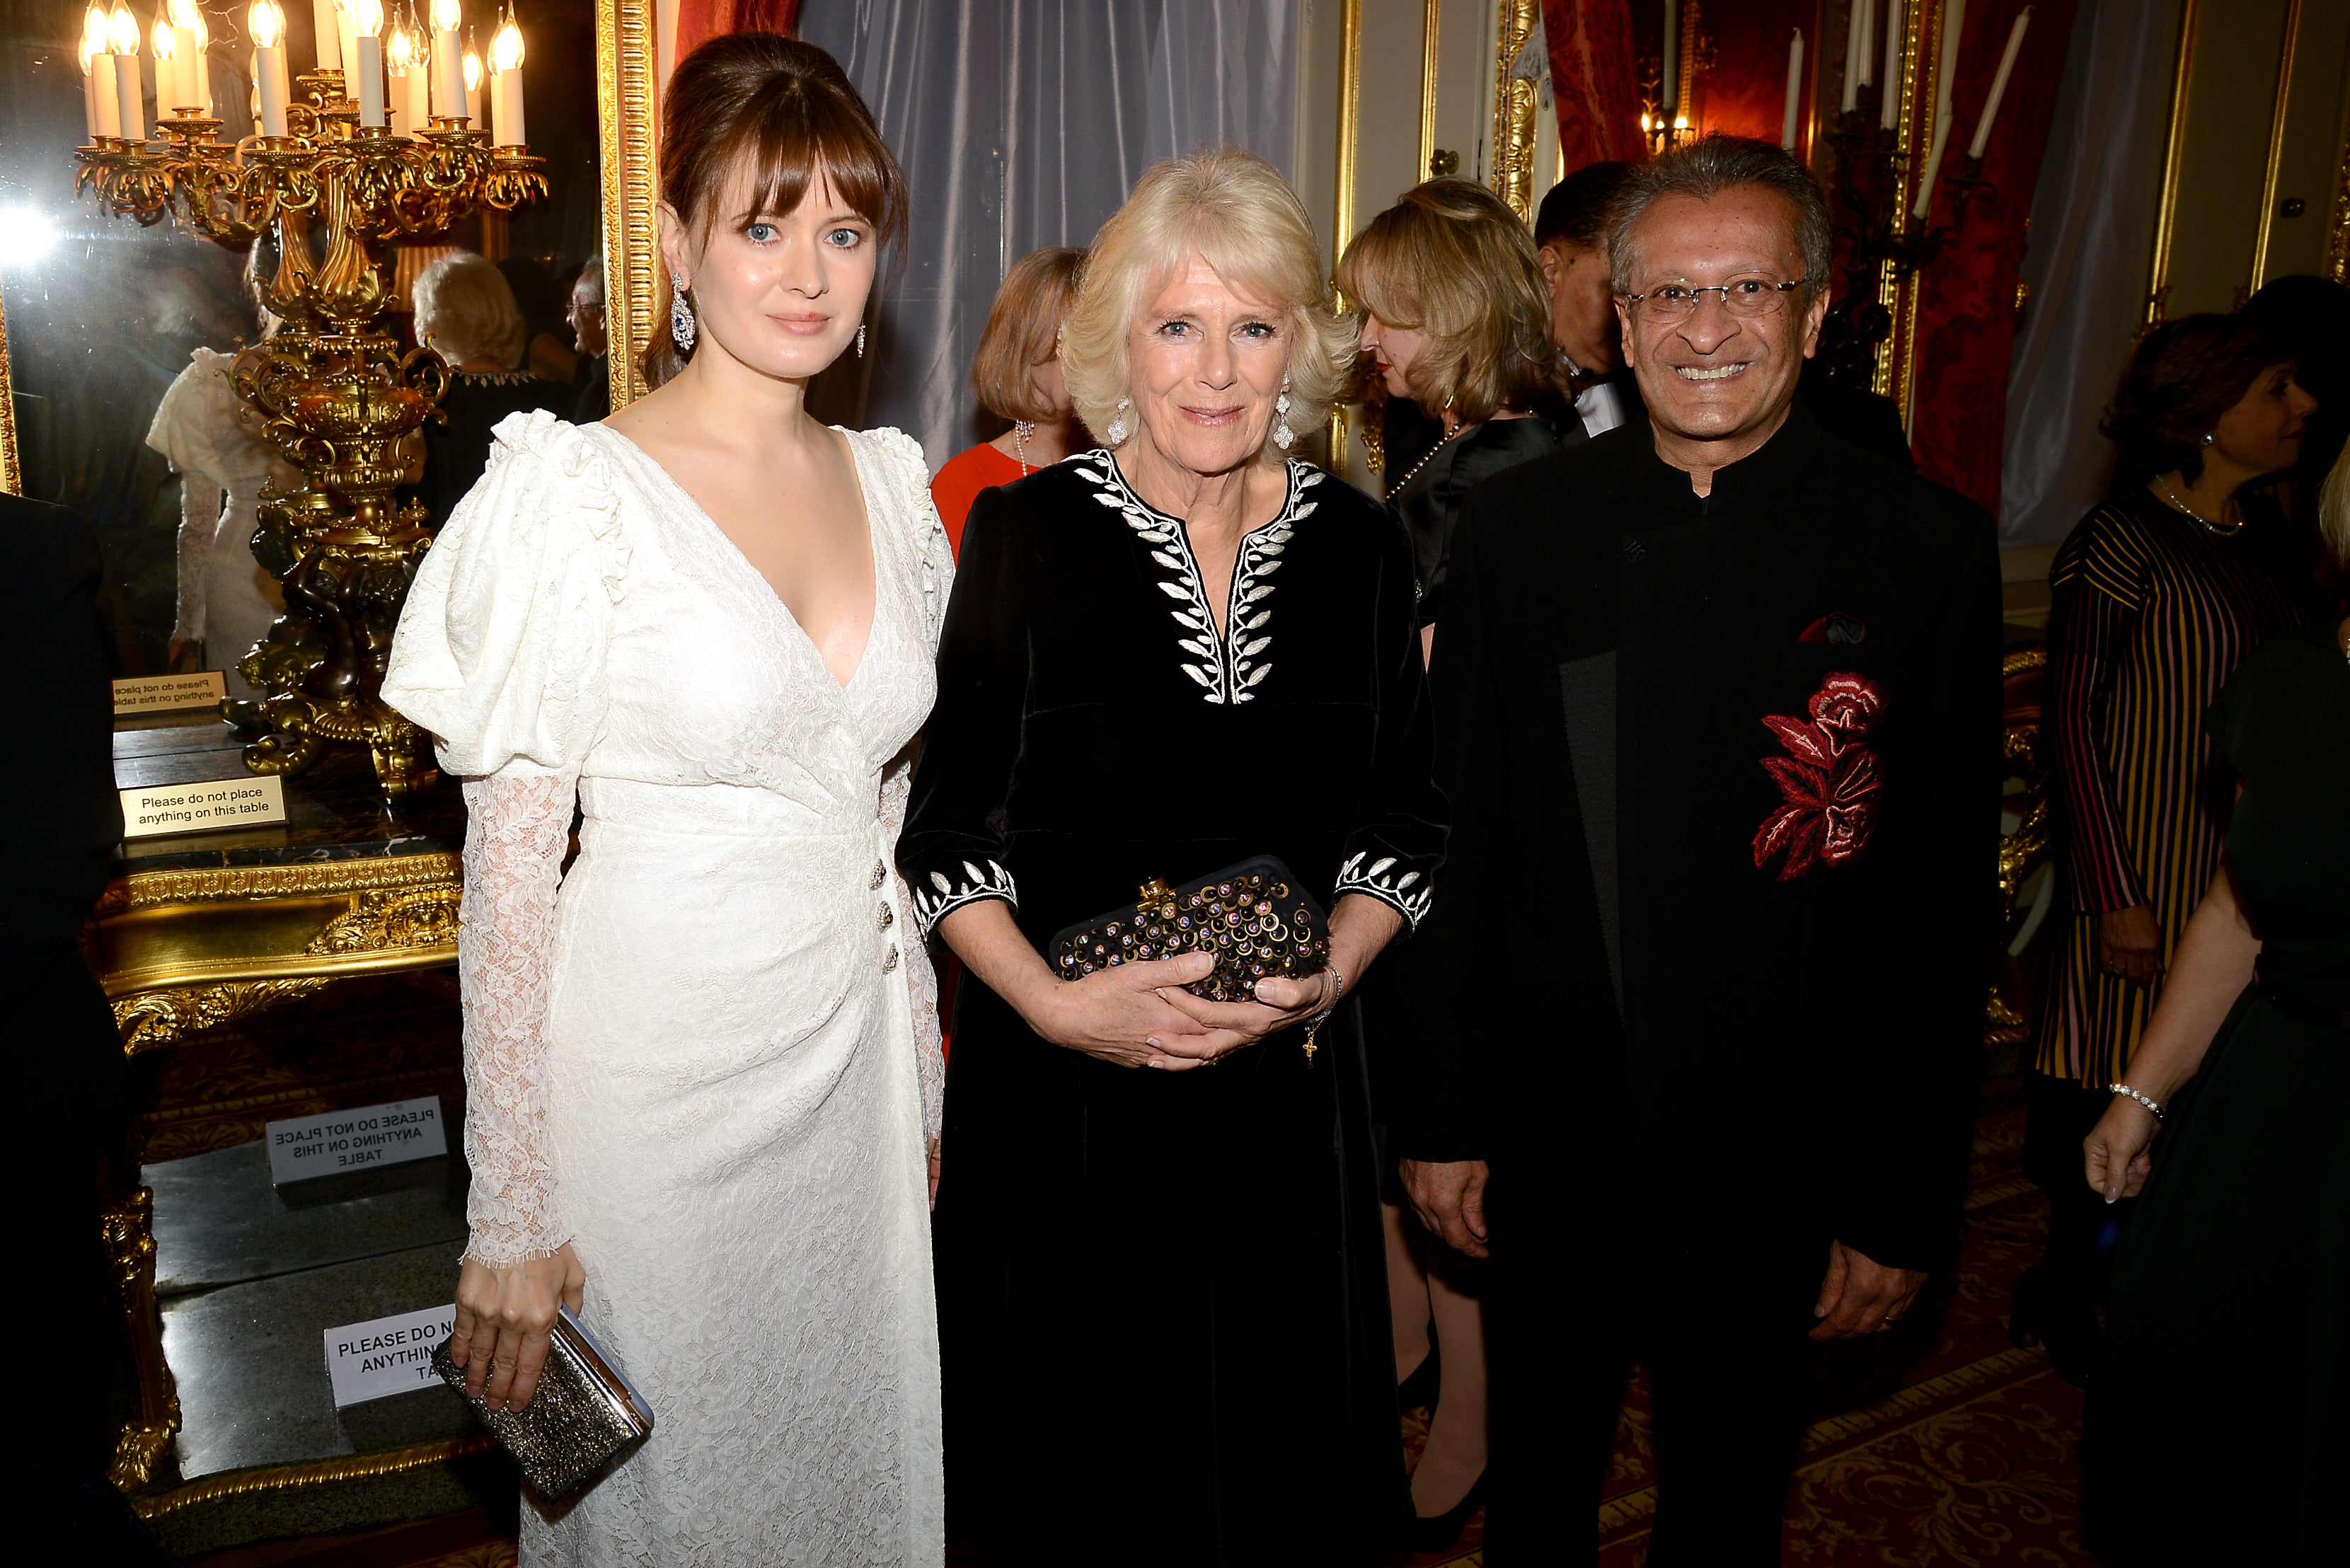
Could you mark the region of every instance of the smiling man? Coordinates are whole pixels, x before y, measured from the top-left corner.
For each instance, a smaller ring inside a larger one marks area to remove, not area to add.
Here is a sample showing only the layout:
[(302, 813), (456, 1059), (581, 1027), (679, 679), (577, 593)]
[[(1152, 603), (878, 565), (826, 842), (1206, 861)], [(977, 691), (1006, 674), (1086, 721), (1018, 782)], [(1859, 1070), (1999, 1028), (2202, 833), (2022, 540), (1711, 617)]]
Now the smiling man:
[(1649, 417), (1482, 484), (1461, 520), (1434, 671), (1442, 778), (1455, 814), (1447, 899), (1415, 945), (1421, 998), (1438, 998), (1402, 1070), (1394, 1135), (1416, 1207), (1450, 1242), (1492, 1260), (1493, 1563), (1559, 1561), (1558, 1540), (1585, 1532), (1631, 1359), (1652, 1369), (1659, 1507), (1651, 1563), (1776, 1564), (1780, 1512), (1817, 1347), (1898, 1324), (1955, 1240), (1991, 945), (2000, 784), (1998, 583), (1991, 522), (1974, 505), (1824, 431), (1794, 393), (1826, 308), (1830, 222), (1809, 172), (1774, 145), (1712, 137), (1638, 169), (1614, 213), (1609, 248), (1624, 344)]

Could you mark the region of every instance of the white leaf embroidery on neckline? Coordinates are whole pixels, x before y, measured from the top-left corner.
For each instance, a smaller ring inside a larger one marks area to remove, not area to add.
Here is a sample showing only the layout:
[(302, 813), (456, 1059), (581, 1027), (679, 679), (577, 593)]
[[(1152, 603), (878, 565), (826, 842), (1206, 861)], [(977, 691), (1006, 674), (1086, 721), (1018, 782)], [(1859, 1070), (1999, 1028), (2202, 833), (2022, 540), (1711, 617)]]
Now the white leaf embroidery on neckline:
[(1131, 492), (1109, 452), (1096, 452), (1070, 460), (1070, 465), (1096, 487), (1095, 501), (1118, 512), (1147, 549), (1149, 559), (1168, 576), (1154, 583), (1159, 591), (1184, 607), (1171, 611), (1179, 630), (1175, 647), (1188, 658), (1178, 665), (1212, 704), (1249, 702), (1271, 672), (1270, 661), (1273, 581), (1296, 524), (1316, 509), (1305, 494), (1327, 477), (1323, 472), (1295, 459), (1285, 463), (1289, 486), (1282, 510), (1272, 520), (1243, 536), (1234, 567), (1225, 633), (1220, 638), (1199, 568), (1181, 522), (1153, 510)]

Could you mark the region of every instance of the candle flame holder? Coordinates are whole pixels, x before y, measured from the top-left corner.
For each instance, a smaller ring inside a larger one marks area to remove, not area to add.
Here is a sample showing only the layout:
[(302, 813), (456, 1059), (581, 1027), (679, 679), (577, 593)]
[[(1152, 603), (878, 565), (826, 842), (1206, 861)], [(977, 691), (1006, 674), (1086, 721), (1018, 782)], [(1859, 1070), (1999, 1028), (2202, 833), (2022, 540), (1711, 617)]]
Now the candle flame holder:
[[(268, 293), (282, 329), (236, 356), (229, 379), (267, 441), (305, 476), (299, 489), (264, 489), (253, 545), (256, 559), (283, 584), (286, 609), (236, 668), (265, 694), (257, 703), (231, 701), (229, 717), (258, 719), (267, 731), (245, 747), (244, 763), (255, 774), (298, 774), (337, 743), (367, 747), (385, 797), (399, 802), (436, 782), (416, 727), (383, 703), (379, 691), (400, 609), (435, 522), (420, 504), (394, 499), (409, 468), (401, 446), (429, 419), (440, 419), (450, 371), (438, 354), (423, 347), (405, 351), (380, 320), (391, 292), (381, 247), (398, 236), (435, 234), (486, 208), (506, 212), (548, 194), (541, 161), (523, 147), (494, 147), (463, 117), (438, 117), (411, 135), (361, 125), (338, 69), (300, 75), (301, 101), (287, 104), (287, 134), (220, 142), (221, 121), (185, 108), (161, 120), (151, 142), (101, 137), (75, 151), (77, 195), (88, 189), (106, 210), (150, 227), (166, 219), (224, 245), (246, 245), (275, 225), (281, 256)], [(323, 227), (325, 256), (312, 251), (312, 223)]]

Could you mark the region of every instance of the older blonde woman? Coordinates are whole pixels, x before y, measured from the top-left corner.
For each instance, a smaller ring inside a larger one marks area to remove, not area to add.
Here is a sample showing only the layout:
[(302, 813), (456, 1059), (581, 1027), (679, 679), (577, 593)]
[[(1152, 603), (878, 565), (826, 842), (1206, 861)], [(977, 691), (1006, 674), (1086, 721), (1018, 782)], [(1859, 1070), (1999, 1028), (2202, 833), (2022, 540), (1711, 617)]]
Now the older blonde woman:
[[(1351, 1004), (1326, 1020), (1309, 1055), (1305, 1027), (1348, 999), (1380, 950), (1428, 910), (1444, 831), (1413, 619), (1409, 545), (1377, 504), (1285, 453), (1327, 409), (1357, 348), (1352, 323), (1332, 312), (1309, 222), (1293, 192), (1262, 159), (1231, 151), (1156, 165), (1097, 235), (1061, 358), (1077, 413), (1109, 446), (979, 496), (970, 518), (939, 659), (939, 690), (899, 855), (922, 926), (962, 958), (938, 1220), (947, 1396), (959, 1511), (994, 1549), (1027, 1562), (1373, 1563), (1402, 1501), (1375, 1163), (1359, 1039)], [(1279, 856), (1331, 911), (1331, 964), (1310, 977), (1261, 981), (1253, 1002), (1211, 1004), (1183, 990), (1211, 967), (1197, 955), (1056, 980), (1039, 950), (1055, 931), (1129, 902), (1149, 877), (1182, 881), (1256, 855)]]
[(536, 410), (569, 412), (567, 388), (536, 377), (522, 363), (528, 332), (510, 285), (494, 264), (475, 253), (459, 252), (436, 260), (419, 275), (412, 290), (417, 342), (436, 350), (453, 372), (442, 407), (447, 421), (428, 421), (423, 431), (425, 465), (418, 493), (436, 524), (446, 520), (484, 474), (491, 453), (494, 429), (508, 416)]

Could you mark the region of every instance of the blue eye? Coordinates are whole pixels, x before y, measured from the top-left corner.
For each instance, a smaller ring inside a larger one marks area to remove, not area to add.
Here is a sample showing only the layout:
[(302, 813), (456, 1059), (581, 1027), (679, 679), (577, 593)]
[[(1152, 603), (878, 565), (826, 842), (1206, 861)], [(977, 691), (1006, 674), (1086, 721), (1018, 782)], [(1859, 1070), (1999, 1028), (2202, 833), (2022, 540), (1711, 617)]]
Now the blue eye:
[(1181, 321), (1172, 321), (1164, 324), (1160, 329), (1161, 333), (1168, 336), (1180, 336), (1189, 330), (1189, 323)]
[(1272, 324), (1261, 322), (1252, 322), (1244, 325), (1242, 328), (1243, 334), (1261, 340), (1270, 338), (1276, 335), (1276, 329)]
[(763, 222), (749, 224), (744, 231), (745, 235), (753, 244), (762, 245), (771, 243), (777, 236), (775, 225)]
[(827, 237), (828, 243), (840, 249), (851, 249), (860, 244), (863, 237), (859, 231), (847, 227), (840, 227), (829, 232)]

